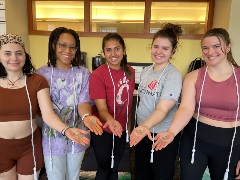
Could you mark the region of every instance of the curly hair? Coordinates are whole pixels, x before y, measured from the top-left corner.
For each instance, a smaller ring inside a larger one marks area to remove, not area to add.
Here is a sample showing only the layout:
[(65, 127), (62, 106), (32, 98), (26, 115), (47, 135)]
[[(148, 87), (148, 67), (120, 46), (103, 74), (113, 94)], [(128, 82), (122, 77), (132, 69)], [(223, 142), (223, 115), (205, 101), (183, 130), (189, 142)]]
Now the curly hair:
[(84, 63), (81, 58), (80, 41), (80, 39), (78, 35), (74, 30), (63, 27), (59, 27), (55, 29), (51, 32), (51, 33), (49, 37), (48, 50), (48, 66), (51, 66), (56, 67), (56, 63), (57, 59), (56, 54), (56, 48), (59, 38), (61, 34), (65, 33), (69, 34), (73, 36), (76, 42), (76, 44), (77, 50), (74, 58), (71, 63), (71, 64), (74, 68), (76, 66), (78, 67), (84, 64)]
[(171, 42), (173, 49), (173, 55), (176, 52), (179, 39), (179, 36), (181, 36), (183, 32), (181, 26), (177, 24), (168, 23), (164, 23), (166, 24), (163, 24), (162, 29), (158, 30), (154, 35), (152, 41), (152, 45), (153, 43), (154, 42), (156, 38), (160, 37), (169, 39), (170, 43)]
[[(34, 73), (36, 71), (31, 61), (31, 58), (29, 54), (25, 52), (25, 57), (26, 57), (24, 66), (22, 68), (23, 74), (26, 75), (30, 75)], [(3, 78), (7, 77), (7, 73), (5, 68), (0, 61), (0, 77)]]
[(132, 77), (132, 73), (129, 68), (127, 64), (127, 60), (126, 47), (124, 40), (118, 33), (109, 33), (105, 36), (104, 37), (102, 41), (102, 50), (104, 53), (104, 49), (107, 42), (111, 40), (114, 40), (120, 43), (122, 47), (124, 52), (125, 52), (123, 56), (123, 59), (121, 60), (120, 67), (126, 74), (126, 75), (130, 80)]

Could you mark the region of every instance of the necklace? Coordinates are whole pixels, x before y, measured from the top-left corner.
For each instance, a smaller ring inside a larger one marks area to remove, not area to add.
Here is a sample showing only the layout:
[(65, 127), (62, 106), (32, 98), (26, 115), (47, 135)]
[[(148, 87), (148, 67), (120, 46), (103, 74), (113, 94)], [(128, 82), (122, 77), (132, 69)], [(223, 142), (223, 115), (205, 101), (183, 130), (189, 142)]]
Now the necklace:
[(18, 85), (14, 83), (18, 82), (23, 76), (24, 75), (21, 76), (16, 80), (13, 82), (7, 77), (6, 78), (8, 82), (7, 82), (11, 89), (12, 88), (16, 88), (17, 86)]

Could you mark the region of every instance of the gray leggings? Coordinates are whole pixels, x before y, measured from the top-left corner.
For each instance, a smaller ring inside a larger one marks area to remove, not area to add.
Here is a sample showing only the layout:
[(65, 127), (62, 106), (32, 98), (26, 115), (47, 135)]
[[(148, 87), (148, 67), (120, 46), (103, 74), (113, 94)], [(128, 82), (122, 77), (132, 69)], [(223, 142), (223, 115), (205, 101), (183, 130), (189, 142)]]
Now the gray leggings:
[(52, 156), (53, 170), (52, 168), (52, 172), (50, 168), (50, 163), (49, 156), (44, 156), (45, 165), (47, 174), (49, 180), (79, 180), (81, 166), (85, 151), (83, 151), (79, 153), (73, 153), (75, 154), (70, 153), (60, 156)]

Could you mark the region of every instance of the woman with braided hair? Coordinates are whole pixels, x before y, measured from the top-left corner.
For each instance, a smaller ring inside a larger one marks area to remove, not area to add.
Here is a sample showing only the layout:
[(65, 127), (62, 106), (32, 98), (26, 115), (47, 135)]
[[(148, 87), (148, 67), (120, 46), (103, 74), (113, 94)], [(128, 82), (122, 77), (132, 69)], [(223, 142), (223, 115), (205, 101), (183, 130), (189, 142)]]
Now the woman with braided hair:
[(20, 36), (12, 34), (5, 34), (0, 36), (0, 117), (0, 179), (9, 180), (37, 180), (38, 173), (43, 164), (42, 143), (41, 133), (36, 123), (35, 118), (37, 113), (38, 107), (40, 108), (44, 122), (58, 134), (62, 133), (65, 138), (70, 139), (75, 143), (79, 143), (85, 146), (89, 143), (89, 139), (82, 135), (89, 134), (88, 132), (75, 128), (71, 128), (64, 124), (54, 112), (51, 106), (51, 102), (49, 94), (49, 85), (45, 78), (40, 75), (35, 73), (35, 69), (32, 64), (30, 55), (26, 53), (24, 44), (22, 39)]
[[(44, 66), (37, 70), (38, 73), (46, 78), (50, 87), (50, 92), (53, 108), (55, 112), (68, 127), (74, 127), (79, 128), (86, 132), (89, 129), (98, 135), (102, 134), (101, 122), (96, 117), (91, 115), (91, 110), (89, 92), (89, 80), (90, 72), (85, 68), (81, 66), (81, 61), (80, 40), (78, 34), (73, 30), (62, 27), (58, 27), (52, 31), (49, 39), (48, 65)], [(81, 166), (85, 151), (88, 146), (84, 146), (80, 144), (77, 144), (63, 136), (59, 133), (44, 124), (42, 129), (43, 139), (43, 150), (46, 169), (48, 178), (51, 180), (78, 180)], [(89, 135), (85, 136), (89, 139)]]

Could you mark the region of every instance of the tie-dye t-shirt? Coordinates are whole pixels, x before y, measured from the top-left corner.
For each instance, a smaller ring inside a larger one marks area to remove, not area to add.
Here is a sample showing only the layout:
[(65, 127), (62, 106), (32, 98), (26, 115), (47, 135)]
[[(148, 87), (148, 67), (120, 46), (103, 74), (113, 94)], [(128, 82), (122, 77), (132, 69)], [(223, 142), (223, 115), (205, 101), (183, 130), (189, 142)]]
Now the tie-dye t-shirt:
[[(78, 104), (90, 101), (89, 92), (89, 81), (90, 71), (83, 67), (74, 67), (67, 70), (63, 70), (46, 66), (44, 66), (36, 71), (37, 73), (45, 77), (49, 84), (50, 88), (50, 92), (52, 103), (53, 108), (55, 113), (59, 116), (64, 123), (71, 127), (74, 126), (82, 129), (86, 129), (86, 128), (81, 120), (81, 118), (78, 114)], [(42, 131), (43, 135), (43, 149), (44, 155), (50, 155), (49, 136), (52, 149), (52, 155), (63, 155), (72, 151), (72, 141), (63, 136), (58, 132), (49, 128), (44, 122)], [(79, 144), (75, 143), (74, 146), (74, 152), (80, 152), (86, 149), (89, 146), (83, 146)], [(76, 97), (73, 96), (76, 92)], [(75, 121), (73, 120), (75, 115)], [(75, 105), (75, 111), (74, 108), (74, 103)]]

